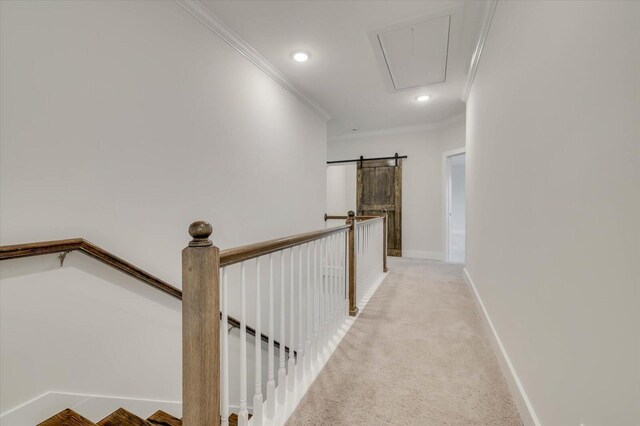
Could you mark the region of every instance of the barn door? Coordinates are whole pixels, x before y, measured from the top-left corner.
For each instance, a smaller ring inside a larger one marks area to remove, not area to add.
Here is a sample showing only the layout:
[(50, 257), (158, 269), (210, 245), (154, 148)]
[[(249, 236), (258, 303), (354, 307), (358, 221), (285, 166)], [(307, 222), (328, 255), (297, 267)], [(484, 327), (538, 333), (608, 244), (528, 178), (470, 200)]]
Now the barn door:
[(357, 182), (357, 205), (358, 215), (381, 215), (386, 209), (388, 216), (388, 236), (387, 255), (392, 256), (402, 256), (401, 229), (401, 201), (402, 173), (402, 160), (391, 160), (366, 161), (358, 163)]

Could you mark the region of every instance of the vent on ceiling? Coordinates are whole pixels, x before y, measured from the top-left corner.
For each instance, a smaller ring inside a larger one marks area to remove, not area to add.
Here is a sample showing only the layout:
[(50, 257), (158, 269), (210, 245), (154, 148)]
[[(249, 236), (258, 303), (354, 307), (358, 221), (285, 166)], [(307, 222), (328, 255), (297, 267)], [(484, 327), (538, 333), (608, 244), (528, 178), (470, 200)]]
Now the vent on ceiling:
[(375, 31), (368, 33), (377, 49), (376, 55), (383, 66), (383, 73), (386, 74), (385, 79), (390, 79), (391, 86), (396, 91), (442, 83), (446, 80), (451, 15), (446, 15), (435, 18), (425, 19), (420, 21)]

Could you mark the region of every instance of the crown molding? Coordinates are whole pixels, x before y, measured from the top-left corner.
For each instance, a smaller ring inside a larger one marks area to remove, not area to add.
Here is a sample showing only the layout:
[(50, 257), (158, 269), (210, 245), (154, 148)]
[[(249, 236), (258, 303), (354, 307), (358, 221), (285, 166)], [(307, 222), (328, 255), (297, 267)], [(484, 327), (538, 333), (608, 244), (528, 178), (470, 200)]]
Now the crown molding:
[(465, 119), (465, 113), (460, 113), (462, 114), (455, 115), (445, 120), (438, 122), (413, 126), (397, 127), (361, 132), (347, 134), (335, 137), (328, 138), (328, 141), (335, 141), (357, 139), (369, 137), (393, 135), (400, 134), (413, 133), (438, 129), (456, 123)]
[(473, 54), (466, 82), (463, 90), (462, 99), (465, 103), (469, 96), (475, 77), (486, 40), (492, 21), (498, 1), (499, 0), (490, 0), (482, 25), (480, 36)]
[(207, 8), (201, 4), (199, 0), (174, 0), (174, 2), (180, 6), (212, 32), (223, 40), (262, 71), (291, 93), (313, 111), (320, 115), (326, 122), (331, 118), (330, 114), (302, 90), (296, 87), (287, 77), (268, 61), (247, 42), (219, 19)]

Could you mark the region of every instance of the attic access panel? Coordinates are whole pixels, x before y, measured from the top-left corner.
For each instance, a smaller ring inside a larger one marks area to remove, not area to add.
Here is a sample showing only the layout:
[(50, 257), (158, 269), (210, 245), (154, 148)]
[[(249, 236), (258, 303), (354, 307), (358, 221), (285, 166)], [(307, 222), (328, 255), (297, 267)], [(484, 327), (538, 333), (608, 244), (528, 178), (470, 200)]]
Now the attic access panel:
[(450, 14), (377, 34), (378, 41), (395, 91), (445, 82), (447, 66), (450, 26)]

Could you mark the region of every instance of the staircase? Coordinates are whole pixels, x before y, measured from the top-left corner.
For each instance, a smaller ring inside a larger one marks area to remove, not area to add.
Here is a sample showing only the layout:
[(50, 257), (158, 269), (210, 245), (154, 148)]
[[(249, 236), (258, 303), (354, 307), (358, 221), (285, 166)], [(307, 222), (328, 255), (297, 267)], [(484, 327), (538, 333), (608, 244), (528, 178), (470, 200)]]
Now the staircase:
[[(163, 411), (159, 410), (145, 420), (137, 416), (122, 408), (115, 411), (97, 423), (92, 422), (73, 410), (68, 408), (40, 423), (36, 426), (181, 426), (183, 421)], [(238, 418), (235, 413), (230, 415), (229, 420), (229, 426), (238, 426)]]
[[(349, 211), (344, 225), (219, 251), (209, 238), (212, 233), (211, 224), (201, 221), (194, 222), (188, 229), (192, 239), (182, 253), (182, 291), (126, 261), (82, 239), (78, 239), (0, 246), (0, 260), (4, 260), (58, 253), (61, 267), (67, 253), (77, 250), (180, 300), (182, 304), (182, 375), (183, 381), (182, 420), (158, 410), (146, 420), (121, 407), (97, 423), (68, 408), (41, 422), (37, 426), (127, 426), (180, 425), (197, 426), (219, 424), (223, 426), (249, 426), (250, 389), (254, 388), (252, 424), (280, 426), (285, 424), (298, 402), (345, 335), (358, 311), (358, 293), (368, 294), (372, 283), (386, 271), (386, 216), (358, 217)], [(240, 384), (237, 413), (230, 413), (230, 381)], [(240, 328), (238, 353), (230, 351), (228, 326)], [(248, 371), (247, 335), (253, 335), (255, 352), (253, 372)], [(253, 298), (255, 329), (247, 325), (247, 298)], [(267, 372), (262, 373), (263, 342), (267, 344)], [(30, 420), (20, 424), (35, 424), (42, 416), (25, 411)], [(239, 307), (240, 316), (237, 320), (229, 315), (229, 306)], [(230, 372), (231, 357), (238, 357), (239, 365)], [(267, 379), (265, 396), (262, 379)], [(69, 402), (50, 411), (56, 412)], [(262, 334), (263, 320), (267, 334)], [(277, 332), (280, 342), (273, 340)], [(247, 374), (253, 373), (253, 381)]]

